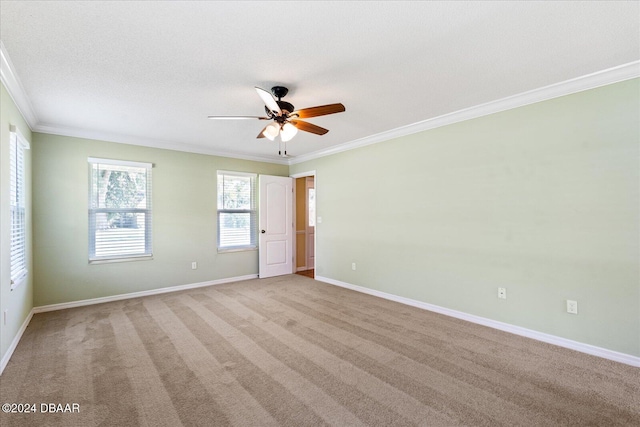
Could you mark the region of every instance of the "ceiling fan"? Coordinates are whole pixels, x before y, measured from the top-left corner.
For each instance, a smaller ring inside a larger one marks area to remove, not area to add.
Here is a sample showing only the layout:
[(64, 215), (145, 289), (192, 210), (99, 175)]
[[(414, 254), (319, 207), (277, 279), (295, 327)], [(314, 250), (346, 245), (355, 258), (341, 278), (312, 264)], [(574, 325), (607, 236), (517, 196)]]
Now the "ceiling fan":
[[(340, 103), (331, 104), (295, 110), (294, 106), (290, 103), (282, 100), (288, 93), (288, 88), (281, 86), (275, 86), (271, 88), (271, 93), (259, 87), (255, 87), (258, 94), (264, 103), (267, 116), (208, 116), (209, 119), (245, 119), (274, 120), (269, 124), (258, 134), (257, 138), (267, 138), (272, 141), (280, 134), (281, 141), (285, 143), (293, 138), (299, 130), (319, 135), (325, 135), (329, 130), (299, 119), (303, 119), (327, 115), (346, 111), (344, 105)], [(284, 156), (287, 156), (285, 144)], [(279, 153), (282, 157), (282, 148)]]

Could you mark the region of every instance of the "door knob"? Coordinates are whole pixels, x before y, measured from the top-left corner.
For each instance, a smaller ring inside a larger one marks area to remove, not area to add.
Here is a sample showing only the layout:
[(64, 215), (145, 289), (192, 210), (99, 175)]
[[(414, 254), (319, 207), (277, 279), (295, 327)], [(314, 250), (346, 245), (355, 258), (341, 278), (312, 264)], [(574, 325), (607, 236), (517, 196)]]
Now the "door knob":
[(267, 232), (265, 230), (261, 230), (261, 234), (262, 232), (263, 234)]

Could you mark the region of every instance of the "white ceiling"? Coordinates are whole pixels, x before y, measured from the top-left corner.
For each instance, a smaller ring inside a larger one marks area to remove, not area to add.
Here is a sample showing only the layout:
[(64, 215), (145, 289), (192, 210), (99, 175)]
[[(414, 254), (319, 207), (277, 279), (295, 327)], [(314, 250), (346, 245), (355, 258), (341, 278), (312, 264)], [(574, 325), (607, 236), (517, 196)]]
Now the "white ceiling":
[(342, 101), (347, 112), (307, 120), (331, 130), (324, 137), (300, 132), (289, 144), (289, 153), (300, 156), (319, 152), (417, 122), (639, 60), (640, 56), (640, 11), (638, 1), (449, 2), (315, 2), (57, 1), (0, 1), (0, 40), (29, 102), (21, 109), (31, 109), (34, 130), (201, 152), (277, 161), (277, 143), (255, 138), (265, 123), (258, 121), (208, 121), (207, 115), (264, 115), (263, 105), (252, 87), (286, 86), (291, 90), (285, 99), (300, 108)]

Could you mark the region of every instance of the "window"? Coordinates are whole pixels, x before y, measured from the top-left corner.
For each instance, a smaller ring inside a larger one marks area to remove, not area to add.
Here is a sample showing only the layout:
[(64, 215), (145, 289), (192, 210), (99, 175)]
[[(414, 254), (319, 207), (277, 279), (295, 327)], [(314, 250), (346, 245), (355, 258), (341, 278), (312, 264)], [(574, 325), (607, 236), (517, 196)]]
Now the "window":
[(11, 235), (10, 264), (11, 290), (19, 285), (27, 275), (26, 232), (26, 205), (25, 182), (25, 159), (24, 150), (29, 149), (29, 144), (16, 129), (14, 125), (10, 127), (10, 150), (9, 155), (10, 169), (10, 201)]
[(311, 227), (315, 227), (316, 216), (315, 209), (316, 211), (315, 204), (315, 188), (308, 188), (308, 226)]
[(151, 164), (116, 160), (89, 158), (89, 261), (125, 260), (152, 256), (152, 242), (151, 235), (152, 211), (151, 207), (152, 191)]
[(244, 250), (257, 248), (257, 229), (256, 222), (257, 218), (256, 201), (256, 175), (243, 173), (218, 171), (217, 178), (218, 237), (218, 250)]

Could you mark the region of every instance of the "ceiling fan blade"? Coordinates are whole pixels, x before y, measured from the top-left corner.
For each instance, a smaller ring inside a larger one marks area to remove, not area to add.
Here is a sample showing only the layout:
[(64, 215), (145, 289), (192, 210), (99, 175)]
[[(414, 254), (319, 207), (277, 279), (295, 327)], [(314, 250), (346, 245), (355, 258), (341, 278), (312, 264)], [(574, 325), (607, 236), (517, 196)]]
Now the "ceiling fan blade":
[(303, 109), (295, 111), (292, 115), (296, 115), (300, 118), (308, 118), (326, 115), (342, 112), (346, 110), (343, 104), (339, 103), (334, 103), (336, 104), (331, 104)]
[(208, 116), (209, 119), (220, 120), (245, 120), (252, 119), (265, 120), (269, 120), (269, 118), (267, 117), (253, 116)]
[(282, 111), (276, 101), (273, 97), (270, 92), (258, 87), (254, 87), (261, 98), (267, 108), (272, 111), (277, 115), (281, 115)]
[(323, 128), (319, 126), (306, 122), (298, 120), (291, 120), (290, 123), (294, 125), (297, 129), (319, 135), (323, 135), (327, 133), (328, 129)]
[(269, 125), (266, 126), (261, 130), (257, 137), (258, 139), (261, 138), (265, 138), (264, 132)]

